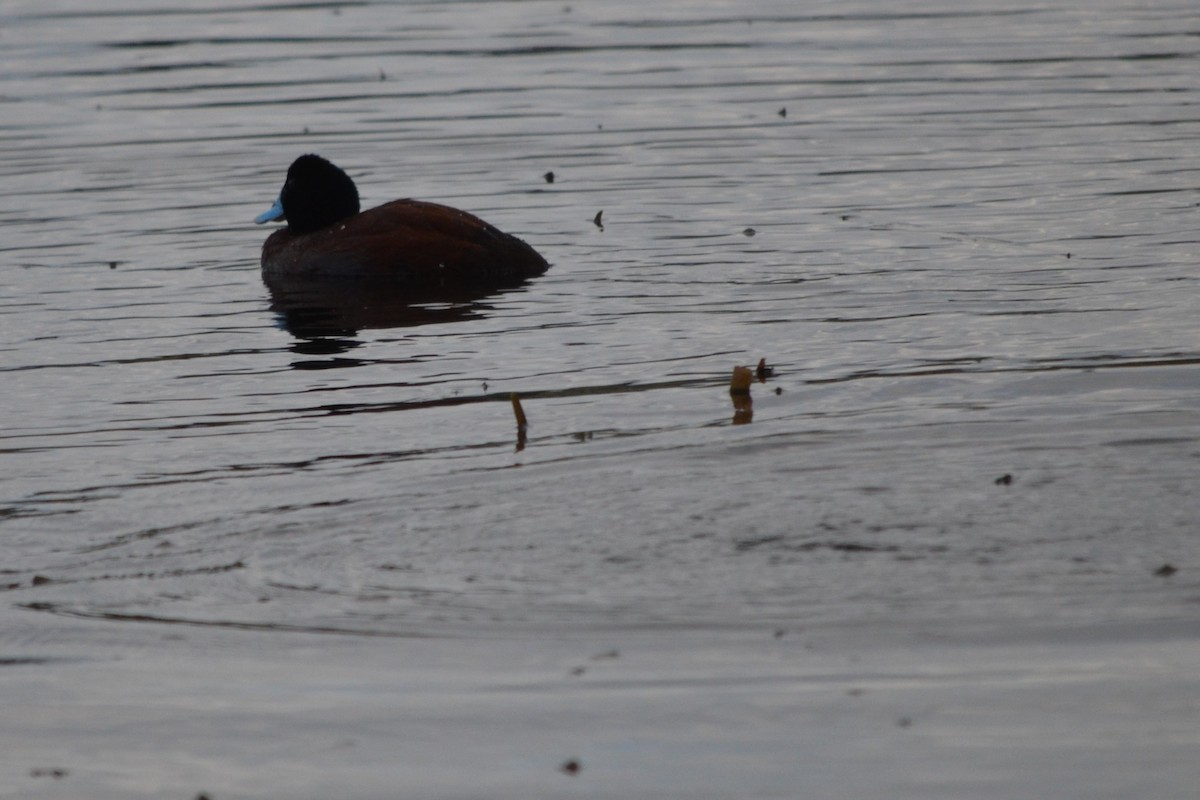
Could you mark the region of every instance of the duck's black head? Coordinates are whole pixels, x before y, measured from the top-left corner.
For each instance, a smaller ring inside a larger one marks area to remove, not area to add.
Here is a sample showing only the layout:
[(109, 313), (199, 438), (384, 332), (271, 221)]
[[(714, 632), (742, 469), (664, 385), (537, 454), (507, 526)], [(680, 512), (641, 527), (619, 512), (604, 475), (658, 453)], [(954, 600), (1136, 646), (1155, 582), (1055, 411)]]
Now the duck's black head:
[(298, 157), (290, 167), (278, 200), (273, 208), (255, 219), (260, 223), (286, 218), (289, 231), (299, 234), (308, 233), (322, 229), (358, 213), (360, 209), (358, 193), (354, 182), (344, 171), (320, 156), (309, 154)]

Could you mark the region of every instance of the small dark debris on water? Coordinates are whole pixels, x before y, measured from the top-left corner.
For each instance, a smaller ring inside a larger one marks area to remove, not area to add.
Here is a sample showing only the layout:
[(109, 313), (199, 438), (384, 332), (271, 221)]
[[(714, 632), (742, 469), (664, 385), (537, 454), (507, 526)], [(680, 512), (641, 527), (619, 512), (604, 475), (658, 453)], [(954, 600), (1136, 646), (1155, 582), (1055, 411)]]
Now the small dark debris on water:
[(602, 231), (604, 227), (602, 222), (602, 218), (603, 210), (598, 211), (593, 220), (594, 225)]
[(379, 71), (379, 78), (378, 78), (381, 82), (386, 80), (386, 75), (385, 71), (381, 68)]
[(1072, 253), (1071, 252), (1067, 252), (1066, 254), (1066, 258), (1069, 259), (1073, 258), (1072, 257)]
[(610, 659), (616, 659), (620, 657), (620, 652), (616, 648), (593, 655), (592, 658), (593, 661)]
[(586, 673), (586, 668), (582, 666), (578, 666), (571, 669), (569, 674), (573, 677), (580, 677)]
[(777, 113), (782, 118), (786, 118), (787, 114), (787, 110), (786, 107), (781, 107)]
[(110, 269), (116, 269), (118, 265), (118, 261), (110, 261), (109, 260), (108, 265)]
[(42, 575), (35, 575), (31, 581), (31, 586), (39, 586), (47, 584), (52, 582), (52, 579)]
[(743, 230), (743, 235), (748, 237), (752, 237), (756, 235), (756, 231), (753, 227), (748, 227)]
[(1007, 473), (995, 479), (994, 483), (997, 485), (1001, 485), (1006, 486), (1012, 485), (1014, 479), (1012, 475)]
[(69, 770), (64, 768), (53, 767), (49, 768), (33, 768), (30, 773), (31, 777), (37, 778), (40, 777), (49, 777), (55, 779), (61, 779), (69, 775)]
[(774, 629), (773, 635), (776, 640), (782, 639), (787, 633), (787, 629)]
[(1169, 563), (1165, 563), (1154, 572), (1154, 575), (1158, 577), (1170, 577), (1177, 573), (1178, 569)]
[(577, 759), (569, 759), (560, 766), (560, 771), (569, 776), (575, 776), (579, 774), (582, 768), (581, 762)]
[(549, 184), (553, 184), (555, 180), (555, 175), (553, 171), (547, 171), (543, 176), (545, 182)]
[(902, 728), (908, 728), (912, 726), (913, 720), (909, 717), (905, 716), (901, 717), (897, 720), (897, 725)]
[(767, 364), (764, 356), (757, 364), (755, 373), (757, 378), (760, 382), (765, 382), (768, 377), (773, 377), (775, 373), (775, 369)]
[(775, 386), (774, 392), (777, 396), (782, 395), (783, 391), (782, 387), (777, 386), (776, 388)]
[(195, 800), (212, 800), (211, 796), (206, 793), (201, 793), (196, 796)]

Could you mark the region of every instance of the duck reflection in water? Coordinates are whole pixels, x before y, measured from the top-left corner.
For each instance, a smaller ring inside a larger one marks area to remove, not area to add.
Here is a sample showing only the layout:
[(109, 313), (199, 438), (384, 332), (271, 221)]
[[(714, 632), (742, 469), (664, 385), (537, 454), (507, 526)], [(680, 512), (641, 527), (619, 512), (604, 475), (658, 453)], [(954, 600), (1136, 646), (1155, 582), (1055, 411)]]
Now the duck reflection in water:
[[(327, 339), (343, 341), (347, 347), (356, 346), (353, 339), (360, 330), (408, 327), (480, 319), (494, 308), (487, 300), (500, 296), (504, 290), (481, 290), (475, 293), (459, 292), (407, 292), (398, 296), (392, 286), (356, 285), (337, 280), (297, 281), (282, 281), (266, 279), (266, 283), (271, 296), (271, 310), (277, 314), (280, 325), (297, 338), (306, 340)], [(305, 347), (304, 352), (314, 352), (311, 347)]]
[(517, 287), (548, 270), (549, 264), (525, 242), (464, 211), (418, 200), (398, 200), (361, 212), (356, 184), (343, 170), (317, 155), (304, 155), (293, 161), (275, 206), (257, 217), (255, 222), (287, 221), (287, 226), (272, 233), (264, 243), (261, 258), (262, 276), (284, 325), (298, 338), (351, 337), (360, 329), (396, 327), (478, 318), (489, 309), (484, 299)]

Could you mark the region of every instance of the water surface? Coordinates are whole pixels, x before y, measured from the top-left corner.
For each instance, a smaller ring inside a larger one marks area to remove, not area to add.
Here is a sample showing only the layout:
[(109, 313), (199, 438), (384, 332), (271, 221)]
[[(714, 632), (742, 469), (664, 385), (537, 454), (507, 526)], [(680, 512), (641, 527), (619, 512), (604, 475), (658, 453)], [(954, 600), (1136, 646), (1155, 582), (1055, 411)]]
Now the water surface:
[[(23, 711), (0, 728), (15, 797), (91, 797), (500, 796), (1011, 797), (1013, 766), (1057, 796), (1101, 797), (1132, 774), (1157, 797), (1191, 796), (1194, 735), (1197, 586), (1200, 347), (1197, 339), (1197, 29), (1188, 3), (819, 3), (439, 2), (222, 5), (144, 1), (119, 5), (15, 3), (0, 13), (0, 257), (4, 403), (0, 529), (5, 547), (1, 688)], [(528, 240), (554, 267), (516, 291), (400, 307), (351, 298), (317, 320), (274, 303), (257, 273), (264, 230), (249, 223), (274, 198), (291, 159), (317, 151), (349, 170), (368, 206), (404, 195), (456, 205)], [(726, 392), (731, 369), (765, 360), (775, 368), (740, 415)], [(520, 447), (509, 398), (516, 392), (532, 424)]]

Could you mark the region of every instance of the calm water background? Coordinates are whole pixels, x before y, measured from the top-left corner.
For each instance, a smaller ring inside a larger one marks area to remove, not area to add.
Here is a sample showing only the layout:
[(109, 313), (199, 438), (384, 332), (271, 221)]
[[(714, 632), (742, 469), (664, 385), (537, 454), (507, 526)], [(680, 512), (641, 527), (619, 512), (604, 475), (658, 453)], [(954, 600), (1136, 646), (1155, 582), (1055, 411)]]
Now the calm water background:
[[(5, 423), (2, 430), (0, 694), (14, 711), (0, 727), (11, 797), (320, 796), (558, 797), (1013, 797), (1013, 779), (1060, 796), (1192, 796), (1200, 715), (1196, 700), (1200, 342), (1200, 170), (1200, 22), (1188, 2), (634, 2), (146, 3), (6, 3), (0, 10), (0, 319)], [(249, 222), (274, 199), (289, 161), (311, 150), (348, 169), (368, 206), (404, 195), (458, 205), (529, 241), (555, 266), (525, 288), (467, 303), (383, 311), (319, 336), (275, 310), (257, 272), (264, 231)], [(753, 420), (736, 425), (727, 387), (731, 367), (765, 358), (776, 374), (754, 388)], [(519, 451), (509, 393), (518, 392), (533, 426)], [(585, 765), (575, 778), (554, 769), (573, 756)]]

